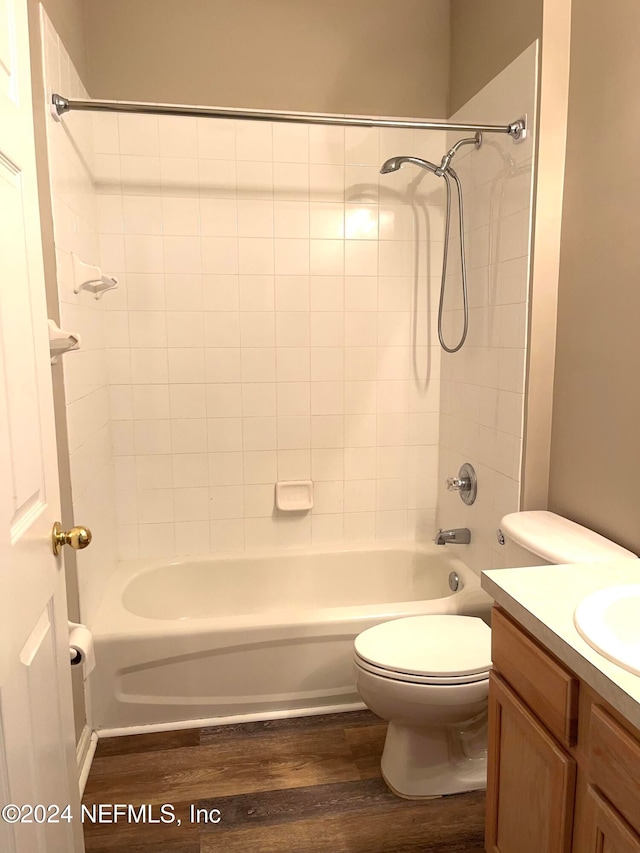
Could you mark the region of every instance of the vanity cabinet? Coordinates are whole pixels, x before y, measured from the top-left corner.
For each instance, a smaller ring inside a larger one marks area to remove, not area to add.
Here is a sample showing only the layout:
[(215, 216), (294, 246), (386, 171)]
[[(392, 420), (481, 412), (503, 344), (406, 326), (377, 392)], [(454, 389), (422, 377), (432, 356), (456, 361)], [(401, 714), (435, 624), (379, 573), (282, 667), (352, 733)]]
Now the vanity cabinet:
[(486, 843), (487, 853), (640, 853), (640, 733), (623, 720), (607, 703), (499, 608), (493, 608), (492, 639), (493, 670), (490, 677)]

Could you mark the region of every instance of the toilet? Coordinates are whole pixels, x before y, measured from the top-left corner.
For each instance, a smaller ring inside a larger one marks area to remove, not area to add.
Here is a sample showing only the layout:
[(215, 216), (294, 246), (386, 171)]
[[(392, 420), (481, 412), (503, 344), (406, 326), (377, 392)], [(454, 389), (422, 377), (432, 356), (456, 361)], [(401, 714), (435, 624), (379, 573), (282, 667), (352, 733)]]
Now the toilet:
[[(416, 799), (440, 796), (486, 788), (487, 705), (491, 662), (491, 631), (481, 618), (459, 615), (426, 615), (396, 619), (365, 630), (354, 641), (354, 657), (357, 689), (363, 701), (375, 714), (389, 722), (381, 763), (382, 776), (390, 789), (403, 798)], [(516, 565), (526, 566), (628, 559), (638, 559), (636, 555), (588, 529), (550, 512), (532, 511), (509, 514), (502, 519), (501, 526), (509, 559)]]

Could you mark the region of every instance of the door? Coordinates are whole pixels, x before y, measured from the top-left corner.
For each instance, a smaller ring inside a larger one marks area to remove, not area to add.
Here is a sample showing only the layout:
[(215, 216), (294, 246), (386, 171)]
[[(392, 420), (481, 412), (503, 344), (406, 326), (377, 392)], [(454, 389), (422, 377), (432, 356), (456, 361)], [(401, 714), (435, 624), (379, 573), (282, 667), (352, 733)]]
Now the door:
[(490, 677), (486, 849), (490, 853), (570, 853), (576, 771), (575, 761), (562, 748), (500, 677), (492, 673)]
[[(21, 815), (32, 823), (15, 822), (11, 809), (0, 820), (0, 849), (5, 853), (64, 853), (83, 850), (72, 715), (64, 573), (61, 559), (53, 556), (50, 542), (51, 528), (60, 511), (36, 175), (30, 80), (26, 0), (0, 0), (0, 805), (44, 805), (48, 812), (23, 810)], [(69, 803), (74, 821), (48, 822)]]
[(593, 787), (589, 786), (586, 795), (584, 813), (584, 824), (578, 828), (577, 846), (573, 846), (575, 853), (640, 853), (640, 837), (624, 819)]

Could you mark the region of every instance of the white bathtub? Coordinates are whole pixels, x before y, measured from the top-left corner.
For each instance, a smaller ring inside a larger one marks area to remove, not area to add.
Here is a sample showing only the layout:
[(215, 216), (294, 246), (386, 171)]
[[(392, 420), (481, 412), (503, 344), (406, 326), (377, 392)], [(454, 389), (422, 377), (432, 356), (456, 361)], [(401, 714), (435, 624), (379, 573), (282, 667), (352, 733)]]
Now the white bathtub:
[[(445, 547), (402, 545), (363, 548), (198, 558), (166, 563), (150, 560), (122, 564), (111, 579), (92, 628), (96, 645), (97, 666), (89, 684), (94, 727), (101, 731), (200, 724), (231, 715), (271, 716), (292, 711), (303, 713), (347, 707), (358, 702), (352, 665), (352, 642), (359, 632), (382, 621), (408, 615), (435, 613), (488, 614), (490, 599), (480, 589), (478, 577)], [(454, 570), (460, 578), (459, 590), (452, 594), (447, 577)]]

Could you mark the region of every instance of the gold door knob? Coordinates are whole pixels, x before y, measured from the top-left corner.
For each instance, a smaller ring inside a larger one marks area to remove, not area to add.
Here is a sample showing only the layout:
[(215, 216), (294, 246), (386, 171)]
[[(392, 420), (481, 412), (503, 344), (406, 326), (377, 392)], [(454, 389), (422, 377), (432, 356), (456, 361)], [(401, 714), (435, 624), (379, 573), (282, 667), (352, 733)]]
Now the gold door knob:
[(88, 547), (92, 540), (92, 533), (87, 527), (77, 526), (66, 532), (62, 528), (60, 521), (53, 524), (52, 535), (52, 547), (54, 555), (60, 555), (63, 545), (68, 545), (75, 550), (79, 550)]

